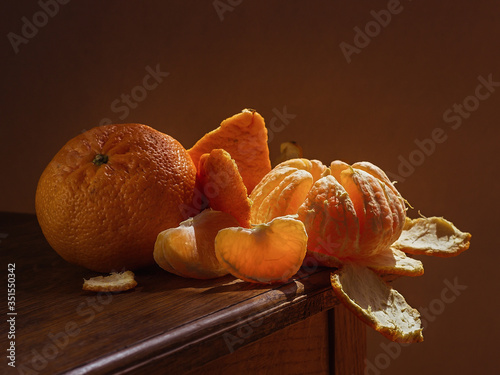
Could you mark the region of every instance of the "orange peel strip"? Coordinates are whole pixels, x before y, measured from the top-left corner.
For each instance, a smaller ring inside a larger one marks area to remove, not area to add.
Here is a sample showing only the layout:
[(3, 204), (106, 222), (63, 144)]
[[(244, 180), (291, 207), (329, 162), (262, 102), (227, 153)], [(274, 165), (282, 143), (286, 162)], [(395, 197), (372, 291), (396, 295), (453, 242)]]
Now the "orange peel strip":
[(383, 275), (388, 274), (406, 276), (420, 276), (424, 274), (424, 268), (421, 261), (407, 256), (404, 252), (393, 248), (388, 248), (387, 251), (361, 261), (374, 271)]
[(336, 295), (342, 303), (364, 322), (389, 339), (396, 342), (406, 343), (421, 342), (423, 338), (419, 312), (408, 305), (403, 296), (384, 281), (374, 272), (366, 267), (352, 263), (346, 263), (341, 269), (331, 273), (331, 284)]
[(453, 223), (441, 217), (428, 217), (430, 218), (407, 219), (402, 233), (398, 240), (396, 240), (390, 247), (412, 254), (420, 254), (441, 257), (450, 257), (458, 255), (469, 248), (470, 242), (471, 234), (466, 232), (462, 232), (453, 225)]
[(204, 154), (200, 159), (198, 174), (199, 181), (204, 194), (207, 198), (212, 209), (228, 213), (235, 217), (238, 221), (240, 226), (246, 227), (250, 227), (250, 213), (252, 202), (248, 197), (246, 188), (244, 184), (236, 163), (229, 153), (222, 149), (214, 149), (208, 154)]
[(236, 162), (249, 194), (259, 182), (271, 169), (271, 163), (269, 157), (268, 138), (264, 120), (262, 116), (254, 110), (248, 109), (244, 109), (243, 111), (223, 121), (218, 128), (204, 135), (188, 152), (196, 166), (197, 166), (202, 155), (210, 152), (214, 149), (220, 148), (226, 150)]
[(97, 292), (119, 292), (128, 290), (134, 288), (137, 284), (132, 271), (126, 271), (120, 273), (114, 272), (107, 276), (99, 276), (88, 279), (84, 279), (83, 290)]

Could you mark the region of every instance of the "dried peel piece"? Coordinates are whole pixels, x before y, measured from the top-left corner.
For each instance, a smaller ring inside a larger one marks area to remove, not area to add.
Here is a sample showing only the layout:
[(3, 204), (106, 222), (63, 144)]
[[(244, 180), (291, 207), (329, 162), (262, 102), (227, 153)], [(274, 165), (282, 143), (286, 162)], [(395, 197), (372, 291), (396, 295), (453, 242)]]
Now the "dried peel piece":
[(385, 275), (386, 274), (406, 276), (420, 276), (424, 274), (424, 268), (421, 261), (408, 256), (402, 251), (392, 248), (388, 248), (388, 250), (384, 252), (363, 260), (363, 264), (367, 265), (371, 269), (379, 274)]
[(137, 284), (134, 278), (135, 274), (131, 271), (126, 271), (121, 273), (114, 272), (107, 276), (99, 276), (88, 279), (84, 279), (83, 290), (97, 292), (119, 292), (128, 290), (134, 288)]
[(390, 247), (412, 254), (421, 254), (440, 257), (448, 257), (455, 256), (468, 249), (470, 244), (471, 234), (459, 230), (449, 221), (441, 217), (428, 217), (430, 218), (407, 219), (401, 236)]
[(282, 216), (274, 219), (268, 223), (255, 225), (250, 229), (238, 227), (224, 229), (220, 230), (215, 239), (215, 248), (217, 259), (234, 276), (246, 281), (258, 283), (265, 283), (284, 282), (291, 278), (300, 268), (306, 254), (307, 236), (303, 222), (288, 216)]
[(347, 263), (341, 268), (331, 274), (331, 284), (336, 295), (342, 303), (364, 322), (392, 341), (405, 343), (422, 342), (423, 338), (419, 312), (408, 305), (403, 296), (384, 281), (373, 271), (366, 267), (351, 263)]

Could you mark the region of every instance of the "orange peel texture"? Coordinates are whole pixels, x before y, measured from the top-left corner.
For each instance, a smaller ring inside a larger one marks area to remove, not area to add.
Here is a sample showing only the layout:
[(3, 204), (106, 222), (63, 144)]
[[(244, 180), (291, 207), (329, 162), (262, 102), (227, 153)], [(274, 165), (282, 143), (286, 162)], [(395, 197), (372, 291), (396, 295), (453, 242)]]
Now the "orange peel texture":
[(265, 175), (271, 170), (271, 166), (267, 141), (267, 131), (264, 120), (261, 115), (254, 110), (246, 109), (239, 113), (223, 121), (218, 128), (204, 135), (188, 152), (195, 164), (198, 165), (200, 159), (203, 154), (209, 153), (214, 149), (223, 149), (227, 151), (235, 161), (249, 194)]
[(346, 263), (338, 270), (331, 274), (331, 284), (336, 295), (342, 303), (364, 322), (389, 339), (396, 342), (407, 343), (419, 342), (423, 341), (422, 329), (419, 312), (408, 304), (403, 296), (383, 280), (374, 272), (366, 267), (351, 263)]
[(48, 165), (40, 177), (36, 193), (36, 212), (41, 229), (52, 248), (67, 261), (98, 272), (109, 272), (127, 269), (132, 270), (153, 264), (153, 249), (156, 238), (160, 231), (177, 226), (184, 219), (182, 207), (192, 204), (196, 175), (196, 169), (184, 147), (173, 138), (145, 125), (137, 124), (121, 124), (96, 127), (77, 136), (65, 144)]
[(231, 157), (229, 153), (222, 149), (214, 149), (208, 154), (204, 154), (200, 159), (197, 178), (199, 179), (198, 186), (202, 189), (203, 193), (207, 198), (209, 205), (212, 209), (228, 213), (235, 217), (238, 221), (240, 226), (245, 227), (250, 227), (250, 217), (251, 201), (248, 197), (246, 188), (235, 161)]

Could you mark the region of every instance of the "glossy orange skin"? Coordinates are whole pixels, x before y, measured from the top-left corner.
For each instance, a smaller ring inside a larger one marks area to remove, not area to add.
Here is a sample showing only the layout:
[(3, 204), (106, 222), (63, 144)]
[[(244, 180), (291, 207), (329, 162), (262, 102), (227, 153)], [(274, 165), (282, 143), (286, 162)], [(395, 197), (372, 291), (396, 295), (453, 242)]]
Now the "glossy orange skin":
[(177, 226), (184, 218), (182, 208), (192, 204), (196, 173), (195, 167), (186, 150), (172, 137), (141, 124), (122, 124), (96, 127), (72, 139), (57, 153), (41, 175), (36, 192), (36, 210), (38, 221), (49, 244), (67, 261), (95, 271), (108, 272), (126, 269), (130, 270), (153, 264), (153, 248), (158, 233), (168, 228)]

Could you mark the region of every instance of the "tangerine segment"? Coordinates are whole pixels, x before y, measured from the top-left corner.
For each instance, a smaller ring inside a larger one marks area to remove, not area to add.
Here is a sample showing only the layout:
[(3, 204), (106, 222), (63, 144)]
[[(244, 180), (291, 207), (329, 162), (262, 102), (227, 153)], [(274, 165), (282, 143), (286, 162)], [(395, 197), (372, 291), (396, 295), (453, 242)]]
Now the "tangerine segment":
[(341, 180), (340, 175), (344, 170), (349, 169), (352, 167), (348, 164), (344, 162), (339, 160), (336, 160), (331, 162), (330, 166), (331, 174), (340, 182)]
[(217, 234), (221, 229), (238, 225), (236, 219), (227, 213), (208, 209), (197, 215), (182, 222), (178, 227), (165, 230), (159, 234), (154, 249), (154, 256), (155, 260), (160, 267), (171, 273), (184, 277), (200, 279), (206, 279), (219, 277), (227, 274), (225, 267), (220, 264), (215, 255), (214, 241)]
[(262, 223), (264, 219), (261, 216), (260, 210), (263, 202), (270, 193), (277, 187), (278, 187), (281, 181), (296, 171), (296, 169), (288, 167), (277, 168), (277, 167), (267, 174), (251, 193), (250, 198), (252, 202), (251, 213), (251, 222), (254, 224)]
[(342, 303), (364, 322), (389, 339), (396, 342), (406, 343), (421, 342), (423, 338), (419, 312), (408, 304), (402, 295), (385, 282), (374, 272), (367, 267), (351, 263), (345, 263), (341, 269), (331, 273), (331, 284), (336, 295)]
[(441, 217), (428, 217), (430, 218), (407, 219), (401, 236), (392, 245), (393, 248), (398, 249), (411, 254), (421, 254), (440, 257), (449, 257), (458, 255), (469, 248), (470, 244), (471, 234), (466, 232), (461, 231), (453, 225), (453, 223)]
[(393, 226), (394, 232), (401, 232), (405, 222), (406, 212), (405, 201), (383, 170), (377, 166), (369, 162), (357, 162), (352, 165), (353, 168), (364, 171), (375, 177), (386, 191), (386, 198), (391, 206), (391, 210), (393, 213)]
[(314, 159), (297, 158), (293, 159), (290, 159), (279, 164), (275, 169), (280, 168), (288, 167), (295, 168), (299, 170), (303, 170), (309, 172), (313, 178), (314, 183), (320, 178), (327, 167), (321, 162)]
[(308, 254), (313, 256), (317, 253), (328, 256), (333, 256), (337, 259), (341, 259), (350, 255), (357, 248), (359, 235), (359, 224), (353, 204), (344, 188), (337, 181), (332, 175), (327, 175), (317, 180), (309, 192), (304, 202), (300, 207), (298, 211), (298, 217), (305, 225), (306, 230), (308, 234)]
[(264, 223), (269, 221), (275, 217), (291, 214), (295, 214), (300, 206), (306, 198), (307, 194), (313, 183), (319, 179), (326, 168), (322, 163), (316, 160), (300, 159), (290, 159), (278, 165), (265, 176), (250, 194), (250, 198), (253, 203), (251, 213), (251, 222), (254, 224)]
[(374, 177), (366, 172), (352, 168), (346, 168), (340, 174), (340, 182), (346, 190), (353, 203), (359, 222), (359, 246), (356, 252), (353, 256), (360, 257), (372, 256), (384, 250), (399, 237), (400, 231), (395, 233), (394, 228), (403, 228), (399, 225), (394, 225), (394, 220), (398, 218), (397, 213), (393, 212), (392, 205), (398, 201), (392, 198), (387, 199), (387, 194), (393, 194), (389, 189), (384, 189), (383, 185)]
[(238, 221), (240, 226), (245, 227), (250, 227), (250, 211), (252, 202), (247, 195), (247, 190), (244, 184), (235, 162), (231, 157), (229, 153), (222, 149), (214, 149), (208, 154), (201, 155), (198, 171), (198, 175), (199, 183), (204, 194), (207, 198), (210, 206), (212, 209), (228, 213), (235, 217)]
[(400, 196), (400, 194), (394, 186), (386, 174), (382, 169), (375, 165), (369, 162), (357, 162), (352, 165), (353, 168), (365, 171), (385, 184), (398, 196)]
[(251, 192), (264, 176), (271, 170), (271, 166), (267, 141), (267, 131), (263, 117), (254, 110), (246, 109), (239, 113), (223, 121), (218, 128), (204, 135), (188, 152), (197, 167), (202, 154), (209, 153), (214, 149), (223, 149), (227, 151), (236, 162), (238, 168), (248, 192)]
[(388, 274), (406, 276), (420, 276), (424, 274), (424, 269), (421, 261), (407, 256), (404, 252), (393, 248), (389, 248), (383, 252), (362, 260), (362, 263), (377, 273), (383, 275)]
[(255, 219), (252, 223), (266, 223), (279, 216), (283, 216), (292, 214), (296, 214), (298, 209), (306, 197), (313, 183), (311, 174), (302, 170), (296, 170), (287, 176), (266, 196), (255, 215)]
[(215, 241), (215, 248), (217, 259), (234, 276), (246, 281), (257, 283), (266, 283), (285, 282), (298, 271), (306, 255), (307, 235), (303, 223), (289, 216), (274, 218), (270, 223), (255, 225), (252, 229), (240, 228), (229, 228), (221, 230), (217, 235)]

